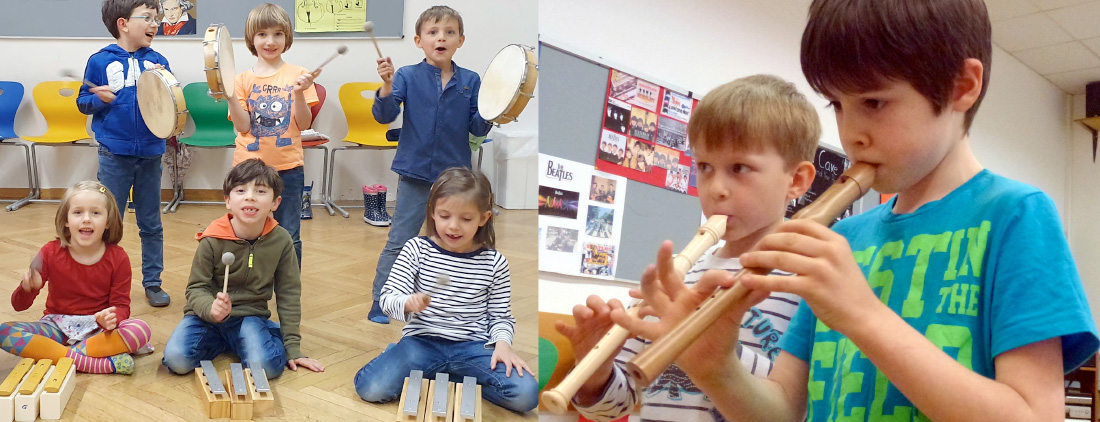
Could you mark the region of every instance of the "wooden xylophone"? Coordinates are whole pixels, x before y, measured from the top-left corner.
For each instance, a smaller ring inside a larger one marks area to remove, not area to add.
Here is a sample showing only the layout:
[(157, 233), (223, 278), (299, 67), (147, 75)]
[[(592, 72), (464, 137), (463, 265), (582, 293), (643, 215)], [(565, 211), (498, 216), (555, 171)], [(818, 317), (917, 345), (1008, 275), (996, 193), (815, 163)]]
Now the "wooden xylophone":
[(46, 420), (59, 420), (75, 387), (75, 370), (72, 358), (60, 358), (56, 365), (49, 359), (43, 359), (36, 362), (29, 358), (23, 358), (0, 384), (0, 422), (10, 422), (15, 421), (32, 422), (39, 418)]
[(200, 361), (200, 367), (195, 370), (197, 386), (203, 397), (205, 413), (212, 419), (229, 418), (236, 420), (250, 420), (255, 416), (273, 416), (275, 408), (274, 397), (263, 368), (252, 364), (247, 370), (241, 363), (232, 363), (229, 370), (224, 371), (227, 386), (223, 384), (212, 361)]
[(434, 380), (425, 380), (422, 371), (413, 370), (405, 380), (399, 402), (396, 421), (401, 422), (458, 422), (469, 421), (480, 422), (482, 409), (481, 400), (481, 386), (477, 385), (474, 377), (464, 377), (463, 382), (458, 384), (449, 381), (449, 375), (445, 373), (438, 373)]

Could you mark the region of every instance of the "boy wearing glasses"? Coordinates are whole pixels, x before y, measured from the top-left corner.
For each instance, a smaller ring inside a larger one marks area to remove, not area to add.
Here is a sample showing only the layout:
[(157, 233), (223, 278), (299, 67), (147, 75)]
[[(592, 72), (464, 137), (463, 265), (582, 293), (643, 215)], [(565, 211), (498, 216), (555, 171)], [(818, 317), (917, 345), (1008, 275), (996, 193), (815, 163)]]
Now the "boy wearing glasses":
[(80, 112), (93, 116), (92, 129), (98, 142), (98, 180), (114, 193), (119, 209), (126, 209), (128, 193), (132, 187), (142, 252), (142, 282), (149, 304), (156, 307), (168, 306), (171, 298), (161, 289), (163, 264), (163, 232), (159, 210), (162, 172), (161, 160), (166, 148), (165, 140), (152, 134), (140, 116), (137, 101), (137, 80), (142, 71), (154, 68), (169, 68), (167, 59), (150, 48), (159, 23), (158, 0), (104, 0), (102, 7), (102, 21), (117, 42), (101, 49), (88, 59), (83, 79), (96, 86), (82, 85), (77, 101)]

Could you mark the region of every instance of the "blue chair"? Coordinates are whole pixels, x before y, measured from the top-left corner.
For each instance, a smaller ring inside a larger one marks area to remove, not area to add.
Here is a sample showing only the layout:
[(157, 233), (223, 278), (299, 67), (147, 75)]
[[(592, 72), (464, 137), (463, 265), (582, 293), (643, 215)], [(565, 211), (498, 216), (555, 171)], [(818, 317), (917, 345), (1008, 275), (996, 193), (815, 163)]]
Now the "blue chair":
[(22, 142), (15, 142), (19, 137), (14, 130), (16, 114), (24, 95), (24, 87), (18, 82), (0, 81), (0, 145), (19, 146), (25, 149), (29, 195), (12, 203), (5, 208), (9, 211), (17, 210), (39, 196), (40, 190), (38, 186), (36, 170), (30, 146)]

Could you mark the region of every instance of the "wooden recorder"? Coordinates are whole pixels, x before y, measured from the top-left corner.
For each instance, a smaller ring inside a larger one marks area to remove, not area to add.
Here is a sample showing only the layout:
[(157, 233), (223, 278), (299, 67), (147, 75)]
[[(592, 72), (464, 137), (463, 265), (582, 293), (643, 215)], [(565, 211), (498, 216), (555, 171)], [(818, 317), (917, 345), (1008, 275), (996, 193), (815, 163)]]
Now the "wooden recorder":
[[(553, 413), (562, 414), (567, 410), (569, 401), (600, 366), (616, 352), (630, 335), (629, 331), (615, 324), (604, 336), (558, 385), (551, 389), (544, 391), (541, 396), (544, 405)], [(726, 216), (716, 215), (709, 218), (705, 224), (699, 228), (698, 233), (679, 255), (674, 256), (674, 266), (677, 273), (683, 275), (689, 270), (705, 251), (717, 243), (726, 232)], [(645, 303), (640, 301), (628, 310), (629, 315), (636, 316)]]
[[(633, 377), (638, 385), (648, 386), (689, 346), (717, 319), (743, 302), (749, 291), (740, 284), (735, 284), (730, 288), (716, 290), (711, 297), (704, 301), (697, 310), (682, 321), (665, 336), (655, 341), (626, 364), (628, 373)], [(834, 184), (812, 203), (795, 214), (791, 219), (810, 219), (824, 225), (830, 225), (836, 217), (867, 192), (873, 182), (875, 169), (870, 165), (856, 162)], [(772, 269), (754, 268), (744, 268), (735, 275), (738, 280), (744, 273), (761, 274), (768, 274)]]

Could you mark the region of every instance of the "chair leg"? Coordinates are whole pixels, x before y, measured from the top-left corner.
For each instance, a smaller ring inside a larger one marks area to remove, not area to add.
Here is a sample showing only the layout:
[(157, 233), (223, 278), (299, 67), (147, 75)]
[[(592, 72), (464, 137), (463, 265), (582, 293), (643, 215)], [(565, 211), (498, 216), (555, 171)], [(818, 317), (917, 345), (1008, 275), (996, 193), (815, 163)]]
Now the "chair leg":
[(175, 206), (181, 198), (181, 188), (177, 184), (179, 172), (179, 157), (180, 151), (178, 145), (173, 158), (172, 174), (172, 183), (173, 197), (166, 203), (162, 209), (162, 214), (166, 214), (171, 212), (175, 212)]
[(31, 154), (30, 146), (25, 143), (0, 143), (0, 145), (12, 145), (24, 147), (26, 158), (28, 187), (29, 191), (28, 196), (20, 199), (11, 204), (6, 207), (7, 211), (13, 211), (17, 210), (31, 201), (36, 198), (36, 186), (35, 179), (32, 168), (34, 166)]
[(326, 199), (331, 206), (336, 210), (345, 218), (350, 218), (348, 212), (332, 201), (332, 194), (333, 176), (335, 165), (335, 157), (336, 151), (341, 150), (349, 149), (349, 147), (337, 147), (332, 149), (330, 153), (327, 183), (327, 192)]

